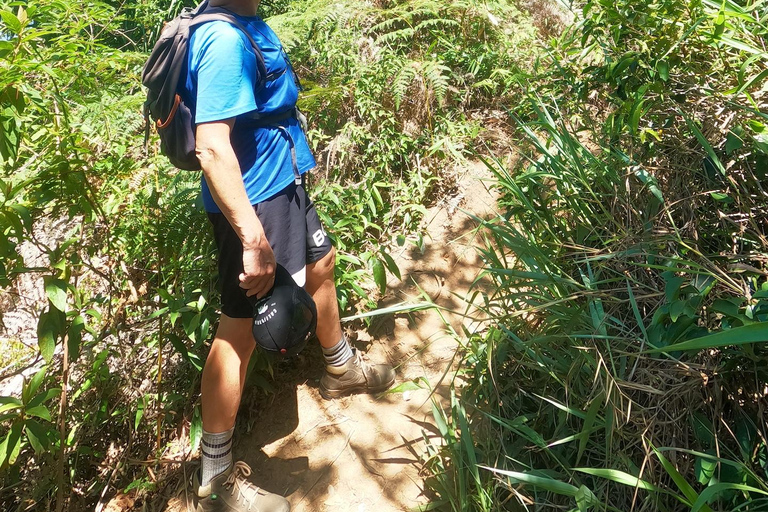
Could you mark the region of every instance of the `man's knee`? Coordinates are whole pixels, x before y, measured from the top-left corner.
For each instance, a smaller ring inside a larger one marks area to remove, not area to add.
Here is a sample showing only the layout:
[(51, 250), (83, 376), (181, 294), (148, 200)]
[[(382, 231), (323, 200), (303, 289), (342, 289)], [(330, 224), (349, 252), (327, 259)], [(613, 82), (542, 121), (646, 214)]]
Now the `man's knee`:
[(250, 318), (233, 318), (222, 313), (216, 334), (214, 338), (214, 344), (219, 343), (230, 345), (235, 351), (242, 355), (249, 355), (251, 351), (255, 348), (255, 344), (252, 333), (252, 324), (253, 320)]
[(307, 269), (308, 273), (307, 278), (308, 291), (311, 293), (324, 281), (329, 280), (333, 281), (335, 264), (335, 248), (332, 247), (330, 251), (318, 261), (308, 265)]

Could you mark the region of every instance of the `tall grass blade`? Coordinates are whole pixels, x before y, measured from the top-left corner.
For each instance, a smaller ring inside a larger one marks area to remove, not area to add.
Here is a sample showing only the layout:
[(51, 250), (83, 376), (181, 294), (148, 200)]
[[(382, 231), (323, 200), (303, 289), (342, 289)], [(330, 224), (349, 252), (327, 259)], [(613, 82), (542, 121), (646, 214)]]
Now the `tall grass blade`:
[(754, 324), (742, 326), (677, 343), (661, 348), (648, 349), (646, 353), (669, 352), (678, 351), (701, 350), (726, 346), (735, 346), (753, 343), (761, 343), (768, 342), (768, 321)]
[(650, 491), (658, 492), (662, 491), (659, 487), (632, 475), (622, 471), (604, 468), (574, 468), (572, 470), (602, 478), (635, 488), (638, 488)]

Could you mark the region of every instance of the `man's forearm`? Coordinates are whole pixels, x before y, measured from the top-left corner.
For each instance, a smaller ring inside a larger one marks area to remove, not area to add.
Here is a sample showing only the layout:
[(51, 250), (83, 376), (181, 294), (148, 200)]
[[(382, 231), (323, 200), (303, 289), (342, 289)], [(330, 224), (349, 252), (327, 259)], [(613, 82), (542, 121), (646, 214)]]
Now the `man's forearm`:
[(199, 150), (198, 154), (209, 189), (214, 200), (225, 216), (245, 247), (258, 245), (264, 234), (263, 229), (248, 198), (242, 179), (238, 161), (230, 145), (222, 145), (218, 147), (204, 147)]

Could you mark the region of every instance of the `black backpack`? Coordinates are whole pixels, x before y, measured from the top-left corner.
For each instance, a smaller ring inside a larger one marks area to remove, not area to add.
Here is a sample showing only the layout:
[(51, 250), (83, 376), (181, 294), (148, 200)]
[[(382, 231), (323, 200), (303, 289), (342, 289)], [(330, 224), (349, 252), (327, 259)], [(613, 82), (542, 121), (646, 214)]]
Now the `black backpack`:
[[(256, 85), (256, 91), (264, 86), (265, 82), (275, 77), (268, 77), (261, 50), (245, 29), (231, 12), (221, 8), (208, 6), (208, 0), (193, 9), (185, 8), (180, 15), (166, 24), (143, 69), (142, 82), (147, 89), (147, 99), (144, 105), (145, 127), (145, 146), (149, 136), (149, 118), (153, 120), (160, 136), (161, 150), (177, 168), (188, 170), (201, 170), (200, 163), (195, 154), (195, 128), (190, 109), (178, 92), (180, 79), (187, 66), (189, 39), (194, 27), (207, 22), (218, 20), (227, 22), (235, 26), (247, 36), (256, 56), (259, 81)], [(292, 112), (260, 120), (254, 115), (254, 120), (261, 126), (275, 125), (280, 121), (300, 114)]]

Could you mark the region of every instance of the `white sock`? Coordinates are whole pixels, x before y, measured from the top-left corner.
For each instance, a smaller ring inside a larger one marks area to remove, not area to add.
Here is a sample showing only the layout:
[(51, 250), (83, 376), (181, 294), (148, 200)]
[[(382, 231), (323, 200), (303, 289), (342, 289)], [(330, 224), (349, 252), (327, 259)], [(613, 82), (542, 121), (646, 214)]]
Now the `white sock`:
[(234, 428), (220, 433), (211, 433), (203, 430), (201, 449), (202, 455), (202, 465), (200, 486), (206, 486), (215, 477), (227, 470), (232, 464), (232, 440)]
[(331, 348), (321, 348), (326, 361), (329, 366), (334, 366), (339, 367), (344, 365), (347, 361), (353, 357), (353, 352), (351, 347), (345, 336), (343, 334), (342, 337), (338, 343)]

